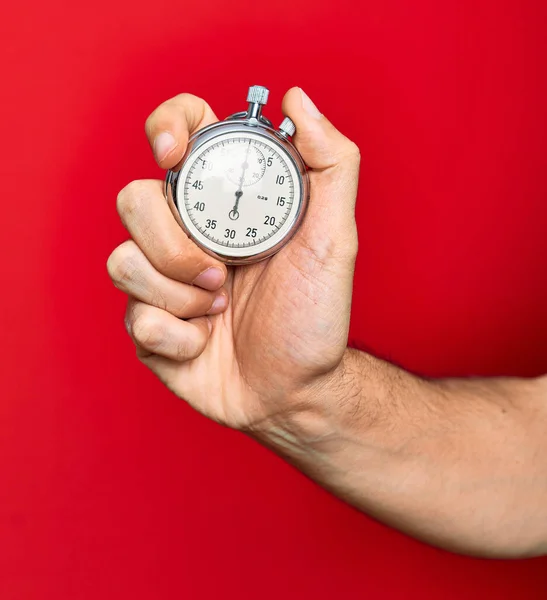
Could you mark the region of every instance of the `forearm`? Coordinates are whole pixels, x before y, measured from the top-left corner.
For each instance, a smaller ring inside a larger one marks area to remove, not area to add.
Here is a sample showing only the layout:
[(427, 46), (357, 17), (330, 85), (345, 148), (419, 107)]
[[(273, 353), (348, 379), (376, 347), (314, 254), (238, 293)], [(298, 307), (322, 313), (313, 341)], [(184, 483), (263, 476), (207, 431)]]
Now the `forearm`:
[(506, 378), (426, 381), (360, 352), (349, 349), (337, 372), (307, 393), (306, 409), (272, 418), (254, 433), (257, 437), (322, 485), (366, 513), (426, 541), (455, 551), (490, 556), (523, 556), (547, 552), (547, 388), (545, 379), (527, 380)]

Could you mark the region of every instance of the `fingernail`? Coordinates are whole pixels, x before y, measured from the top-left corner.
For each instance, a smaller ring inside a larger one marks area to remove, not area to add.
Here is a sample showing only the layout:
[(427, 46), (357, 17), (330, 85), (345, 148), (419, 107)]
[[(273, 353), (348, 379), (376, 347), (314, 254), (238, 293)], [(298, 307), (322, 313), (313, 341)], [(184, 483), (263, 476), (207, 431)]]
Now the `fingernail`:
[(197, 276), (192, 283), (207, 290), (213, 291), (219, 288), (223, 284), (224, 280), (224, 274), (222, 270), (217, 267), (210, 267)]
[(307, 95), (302, 89), (300, 89), (302, 100), (302, 105), (307, 114), (312, 117), (316, 119), (321, 119), (322, 115), (315, 105)]
[(228, 299), (226, 294), (219, 294), (214, 300), (212, 305), (207, 314), (215, 314), (221, 312), (226, 308), (228, 303)]
[(172, 135), (168, 132), (163, 132), (156, 136), (154, 143), (154, 153), (159, 163), (177, 146), (176, 141)]

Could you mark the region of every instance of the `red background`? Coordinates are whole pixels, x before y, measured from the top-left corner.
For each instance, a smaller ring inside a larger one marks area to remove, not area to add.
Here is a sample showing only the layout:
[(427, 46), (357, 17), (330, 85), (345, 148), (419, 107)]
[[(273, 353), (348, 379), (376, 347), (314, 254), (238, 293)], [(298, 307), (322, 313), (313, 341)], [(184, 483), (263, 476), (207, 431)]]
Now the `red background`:
[(282, 92), (300, 84), (337, 126), (361, 145), (363, 164), (358, 209), (360, 244), (352, 327), (353, 342), (423, 375), (536, 374), (547, 372), (547, 72), (546, 3), (542, 0), (388, 0), (317, 2), (302, 0), (262, 3), (137, 1), (51, 2), (3, 1), (0, 21), (2, 137), (0, 169), (2, 185), (0, 451), (0, 596), (3, 600), (227, 598), (526, 599), (547, 598), (547, 559), (518, 562), (482, 561), (454, 556), (419, 544), (351, 510), (247, 438), (210, 423), (173, 398), (136, 359), (122, 324), (124, 298), (110, 286), (105, 269), (106, 256), (125, 236), (115, 214), (116, 191), (131, 179), (161, 176), (150, 155), (143, 131), (144, 118), (161, 101), (184, 90), (206, 97), (221, 117), (242, 108), (247, 85), (257, 83), (271, 87), (269, 115), (279, 120)]

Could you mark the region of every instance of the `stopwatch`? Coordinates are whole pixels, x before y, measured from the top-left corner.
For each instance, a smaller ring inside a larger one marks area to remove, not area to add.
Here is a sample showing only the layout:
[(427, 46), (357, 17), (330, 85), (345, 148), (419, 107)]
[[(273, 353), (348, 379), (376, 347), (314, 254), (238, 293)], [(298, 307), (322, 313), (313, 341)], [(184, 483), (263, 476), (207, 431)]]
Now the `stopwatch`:
[(167, 173), (165, 190), (167, 199), (179, 224), (193, 241), (207, 253), (228, 264), (249, 264), (268, 258), (280, 250), (295, 234), (303, 219), (309, 198), (309, 182), (305, 163), (290, 139), (296, 131), (294, 123), (287, 116), (276, 130), (271, 121), (262, 115), (262, 108), (267, 102), (269, 90), (262, 86), (251, 86), (247, 94), (248, 109), (202, 129), (191, 136), (184, 156), (179, 164)]

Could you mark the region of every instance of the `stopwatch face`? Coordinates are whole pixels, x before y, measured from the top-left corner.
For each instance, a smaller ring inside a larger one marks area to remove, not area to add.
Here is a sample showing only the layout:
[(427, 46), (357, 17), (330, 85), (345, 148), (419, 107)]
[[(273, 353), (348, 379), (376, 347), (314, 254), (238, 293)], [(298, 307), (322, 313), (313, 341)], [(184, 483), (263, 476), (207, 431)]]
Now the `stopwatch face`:
[(180, 172), (177, 183), (176, 204), (182, 220), (189, 233), (198, 243), (216, 254), (237, 260), (255, 256), (277, 247), (289, 237), (301, 211), (303, 193), (301, 176), (295, 161), (282, 145), (269, 137), (258, 133), (242, 131), (233, 131), (228, 133), (221, 133), (196, 146), (186, 160)]

